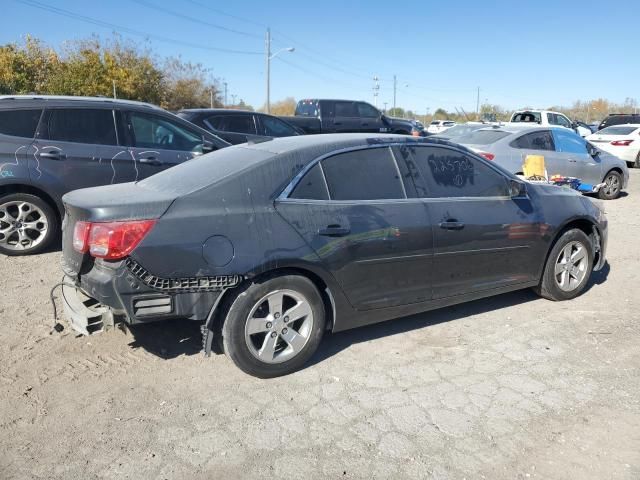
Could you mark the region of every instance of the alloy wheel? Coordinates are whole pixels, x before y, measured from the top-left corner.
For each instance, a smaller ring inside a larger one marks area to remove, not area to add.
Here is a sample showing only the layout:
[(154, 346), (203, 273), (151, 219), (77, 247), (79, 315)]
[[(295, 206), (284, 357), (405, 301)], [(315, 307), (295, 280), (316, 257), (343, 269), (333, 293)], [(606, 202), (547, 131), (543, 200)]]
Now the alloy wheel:
[(603, 187), (604, 191), (607, 196), (612, 198), (616, 197), (620, 189), (620, 179), (618, 175), (613, 174), (609, 174), (606, 178), (604, 183), (606, 184)]
[(557, 284), (560, 289), (567, 292), (573, 291), (581, 285), (585, 278), (588, 270), (588, 253), (585, 245), (577, 241), (572, 241), (563, 248), (558, 256), (555, 266), (554, 275)]
[(45, 214), (42, 209), (32, 203), (24, 201), (10, 201), (0, 205), (0, 245), (8, 250), (21, 251), (33, 249), (43, 242), (48, 231), (49, 223)]
[(284, 362), (293, 358), (303, 350), (310, 338), (314, 320), (313, 313), (309, 302), (303, 295), (296, 291), (283, 289), (271, 292), (259, 300), (250, 311), (245, 326), (245, 340), (248, 348), (252, 355), (262, 362), (273, 364)]

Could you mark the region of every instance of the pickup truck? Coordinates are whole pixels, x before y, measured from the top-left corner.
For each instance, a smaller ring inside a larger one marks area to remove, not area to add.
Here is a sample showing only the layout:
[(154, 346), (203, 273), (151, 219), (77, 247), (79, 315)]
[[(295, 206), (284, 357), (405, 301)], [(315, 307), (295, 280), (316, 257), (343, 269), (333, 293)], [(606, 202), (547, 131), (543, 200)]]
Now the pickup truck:
[(415, 126), (410, 120), (391, 117), (387, 116), (368, 103), (360, 101), (320, 99), (306, 99), (298, 101), (295, 112), (295, 116), (280, 117), (291, 125), (300, 128), (308, 134), (361, 132), (392, 133), (419, 136), (425, 136), (424, 131)]

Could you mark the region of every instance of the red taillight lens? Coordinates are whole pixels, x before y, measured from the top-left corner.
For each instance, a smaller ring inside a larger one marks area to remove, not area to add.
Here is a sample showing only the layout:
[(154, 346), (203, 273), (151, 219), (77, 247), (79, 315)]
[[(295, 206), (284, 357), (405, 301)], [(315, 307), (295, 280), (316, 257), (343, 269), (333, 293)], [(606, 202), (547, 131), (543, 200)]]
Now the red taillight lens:
[(155, 220), (142, 220), (138, 221), (106, 222), (102, 223), (77, 222), (74, 228), (73, 246), (75, 250), (84, 253), (88, 251), (94, 257), (114, 260), (124, 258), (135, 248), (155, 224)]
[(486, 152), (478, 152), (479, 155), (486, 159), (491, 161), (494, 160), (495, 156), (496, 155)]
[(75, 225), (73, 235), (73, 248), (77, 251), (82, 253), (86, 253), (89, 247), (88, 243), (88, 239), (91, 223), (82, 221), (78, 221)]
[(634, 140), (616, 140), (618, 141), (613, 141), (612, 140), (611, 145), (618, 146), (626, 146), (630, 145), (633, 141)]

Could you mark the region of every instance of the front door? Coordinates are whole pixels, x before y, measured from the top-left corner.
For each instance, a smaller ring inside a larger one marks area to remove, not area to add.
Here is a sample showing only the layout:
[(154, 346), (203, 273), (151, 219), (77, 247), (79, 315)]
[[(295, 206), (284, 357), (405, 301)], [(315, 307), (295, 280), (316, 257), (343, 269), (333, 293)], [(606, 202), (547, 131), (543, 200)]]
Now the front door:
[(181, 163), (203, 153), (203, 139), (197, 130), (192, 129), (177, 120), (161, 114), (135, 111), (123, 112), (125, 120), (125, 130), (128, 134), (131, 152), (139, 172), (139, 179), (145, 178), (158, 172)]
[(388, 307), (425, 301), (431, 299), (432, 265), (432, 239), (430, 222), (424, 204), (417, 198), (407, 198), (407, 187), (403, 182), (398, 166), (388, 146), (351, 151), (330, 157), (315, 165), (301, 180), (288, 198), (277, 202), (276, 209), (299, 233), (316, 253), (324, 265), (335, 277), (352, 305), (360, 310)]
[(131, 181), (135, 180), (135, 168), (126, 146), (121, 146), (116, 131), (114, 111), (108, 108), (52, 108), (46, 110), (32, 149), (33, 160), (30, 164), (32, 179), (42, 181), (46, 181), (60, 195), (76, 189)]
[(357, 107), (360, 118), (360, 131), (365, 132), (374, 132), (378, 133), (385, 132), (388, 130), (382, 120), (380, 112), (375, 108), (367, 103), (363, 102), (358, 102)]
[(532, 281), (535, 277), (541, 258), (541, 236), (544, 230), (529, 198), (513, 198), (509, 195), (508, 180), (502, 173), (494, 169), (484, 161), (449, 147), (414, 146), (402, 148), (410, 151), (412, 161), (410, 165), (418, 192), (427, 206), (433, 225), (434, 248), (433, 279), (433, 299), (478, 292)]
[(338, 133), (359, 132), (361, 128), (361, 121), (356, 104), (356, 102), (348, 101), (335, 101), (332, 131)]

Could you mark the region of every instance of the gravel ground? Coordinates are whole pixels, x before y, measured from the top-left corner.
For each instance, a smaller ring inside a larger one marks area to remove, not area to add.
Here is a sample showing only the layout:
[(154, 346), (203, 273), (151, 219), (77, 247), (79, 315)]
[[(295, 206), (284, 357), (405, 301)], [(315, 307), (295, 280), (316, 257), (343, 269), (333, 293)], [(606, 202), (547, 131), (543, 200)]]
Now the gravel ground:
[(68, 327), (61, 333), (52, 332), (53, 318), (48, 298), (51, 287), (60, 279), (59, 251), (28, 258), (0, 258), (0, 478), (123, 479), (275, 478), (599, 479), (640, 479), (640, 333), (638, 308), (640, 213), (636, 202), (640, 195), (640, 170), (633, 170), (628, 195), (606, 204), (610, 221), (609, 266), (593, 276), (589, 291), (573, 301), (555, 304), (523, 291), (326, 337), (311, 366), (288, 377), (265, 381), (243, 375), (225, 356), (202, 357), (198, 325), (182, 322), (147, 325), (128, 332), (116, 330), (92, 337), (77, 337)]

